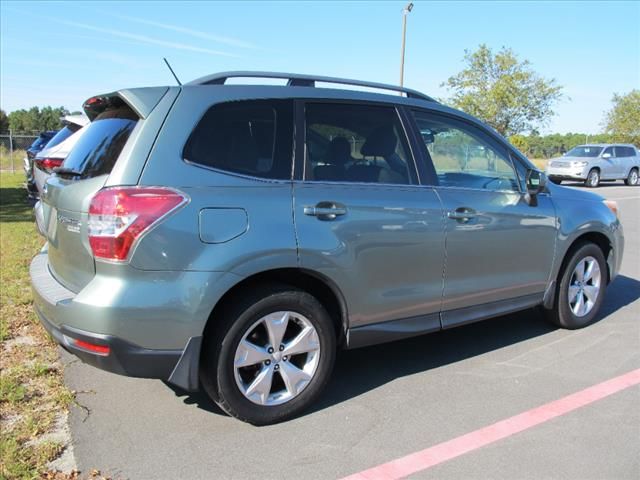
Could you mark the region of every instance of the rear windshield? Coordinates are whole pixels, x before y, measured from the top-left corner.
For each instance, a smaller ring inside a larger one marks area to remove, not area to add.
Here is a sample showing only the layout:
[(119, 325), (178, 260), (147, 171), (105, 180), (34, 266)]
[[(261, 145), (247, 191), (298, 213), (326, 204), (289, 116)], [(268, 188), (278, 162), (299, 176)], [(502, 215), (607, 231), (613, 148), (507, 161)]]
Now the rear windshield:
[(41, 135), (30, 145), (29, 149), (33, 150), (42, 149), (43, 146), (47, 143), (48, 137)]
[(78, 141), (65, 160), (62, 167), (69, 172), (77, 172), (81, 178), (88, 178), (110, 173), (138, 120), (138, 116), (127, 105), (122, 105), (115, 108), (107, 109), (95, 118), (87, 128), (87, 130)]
[(68, 138), (74, 133), (82, 128), (82, 127), (76, 124), (70, 123), (65, 126), (52, 137), (46, 144), (46, 148), (50, 148), (55, 146), (59, 144)]

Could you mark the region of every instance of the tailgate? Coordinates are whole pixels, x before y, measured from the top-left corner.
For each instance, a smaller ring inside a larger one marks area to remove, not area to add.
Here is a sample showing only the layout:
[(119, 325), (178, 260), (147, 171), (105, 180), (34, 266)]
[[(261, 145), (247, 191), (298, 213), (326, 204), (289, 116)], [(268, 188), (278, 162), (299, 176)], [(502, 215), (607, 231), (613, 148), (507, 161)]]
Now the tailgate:
[(84, 128), (84, 132), (72, 148), (61, 167), (54, 169), (55, 174), (48, 180), (42, 196), (44, 228), (49, 243), (48, 250), (49, 268), (58, 281), (71, 291), (78, 292), (95, 276), (95, 262), (91, 249), (87, 230), (89, 206), (94, 195), (102, 188), (128, 142), (135, 142), (135, 131), (141, 117), (120, 97), (116, 95), (99, 97), (89, 100), (92, 111), (92, 122)]

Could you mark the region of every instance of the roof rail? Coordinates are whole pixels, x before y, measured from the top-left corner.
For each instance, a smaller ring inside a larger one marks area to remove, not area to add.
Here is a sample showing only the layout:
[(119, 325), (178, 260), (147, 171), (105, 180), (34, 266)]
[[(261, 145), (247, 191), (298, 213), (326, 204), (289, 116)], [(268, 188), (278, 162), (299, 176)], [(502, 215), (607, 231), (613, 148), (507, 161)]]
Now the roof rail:
[(276, 72), (246, 71), (232, 71), (218, 73), (202, 77), (187, 83), (187, 85), (223, 85), (230, 78), (256, 78), (287, 79), (287, 86), (294, 86), (315, 87), (316, 82), (330, 83), (355, 86), (394, 91), (404, 93), (406, 97), (420, 99), (435, 102), (436, 100), (418, 91), (398, 86), (386, 84), (339, 78), (311, 75)]

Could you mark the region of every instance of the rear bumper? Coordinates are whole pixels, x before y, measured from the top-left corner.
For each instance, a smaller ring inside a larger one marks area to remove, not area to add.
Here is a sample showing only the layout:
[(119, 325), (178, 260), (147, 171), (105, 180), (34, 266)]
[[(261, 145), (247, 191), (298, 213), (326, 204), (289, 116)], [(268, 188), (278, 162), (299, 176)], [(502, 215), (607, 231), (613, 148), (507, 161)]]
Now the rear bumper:
[[(137, 324), (135, 315), (123, 315), (117, 303), (105, 304), (103, 299), (110, 293), (99, 287), (101, 293), (92, 304), (88, 302), (86, 296), (72, 292), (58, 282), (49, 269), (47, 253), (42, 253), (33, 258), (30, 268), (30, 272), (34, 301), (34, 308), (43, 326), (60, 345), (86, 363), (109, 372), (128, 376), (166, 380), (187, 390), (198, 390), (197, 372), (201, 336), (192, 334), (185, 330), (182, 318), (183, 341), (171, 335), (171, 329), (160, 321), (141, 326), (138, 331), (146, 329), (147, 337), (162, 335), (171, 347), (167, 349), (143, 346), (118, 333), (116, 326), (126, 324), (129, 332)], [(108, 347), (108, 353), (93, 351), (76, 342), (87, 342), (91, 346)], [(156, 288), (161, 299), (164, 292)]]
[[(46, 319), (36, 305), (35, 309), (43, 326), (48, 332), (63, 348), (76, 356), (86, 363), (106, 371), (127, 376), (168, 380), (179, 361), (183, 351), (179, 350), (158, 350), (146, 349), (135, 345), (113, 336), (97, 334), (76, 329), (63, 325), (59, 328)], [(109, 347), (109, 353), (105, 355), (89, 351), (76, 345), (77, 340), (100, 346)]]

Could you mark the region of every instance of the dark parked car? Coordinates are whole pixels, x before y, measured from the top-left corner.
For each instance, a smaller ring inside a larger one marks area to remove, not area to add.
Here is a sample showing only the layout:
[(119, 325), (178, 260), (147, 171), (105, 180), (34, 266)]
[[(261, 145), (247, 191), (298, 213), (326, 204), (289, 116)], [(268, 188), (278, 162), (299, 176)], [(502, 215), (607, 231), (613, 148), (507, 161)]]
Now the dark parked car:
[(59, 131), (56, 130), (47, 131), (41, 132), (38, 136), (26, 151), (26, 156), (24, 159), (24, 163), (23, 167), (25, 172), (26, 180), (26, 187), (31, 197), (36, 196), (37, 190), (33, 177), (33, 161), (35, 157)]

